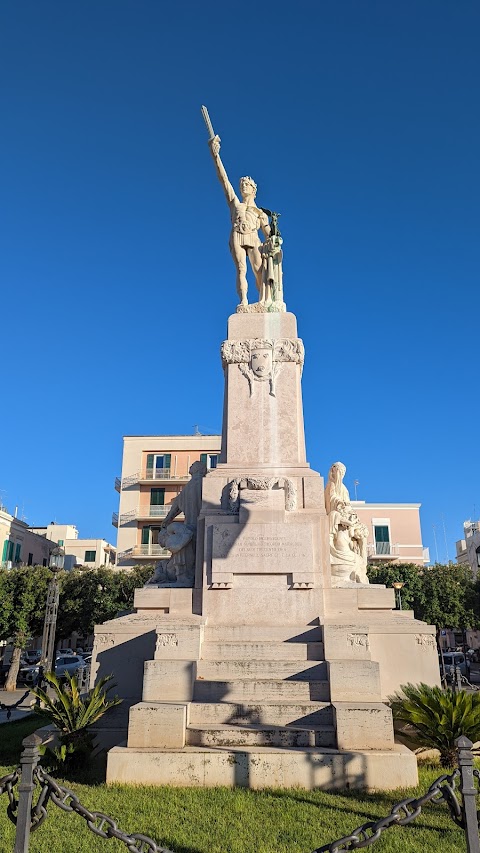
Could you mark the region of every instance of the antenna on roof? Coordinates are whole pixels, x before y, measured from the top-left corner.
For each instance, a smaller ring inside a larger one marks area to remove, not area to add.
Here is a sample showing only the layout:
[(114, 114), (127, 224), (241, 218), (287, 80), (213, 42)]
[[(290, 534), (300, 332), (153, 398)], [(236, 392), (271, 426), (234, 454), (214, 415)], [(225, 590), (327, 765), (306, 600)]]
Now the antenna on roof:
[(194, 424), (196, 425), (193, 425), (194, 431), (194, 435), (198, 436), (202, 434), (201, 433), (199, 429), (199, 425), (198, 424)]

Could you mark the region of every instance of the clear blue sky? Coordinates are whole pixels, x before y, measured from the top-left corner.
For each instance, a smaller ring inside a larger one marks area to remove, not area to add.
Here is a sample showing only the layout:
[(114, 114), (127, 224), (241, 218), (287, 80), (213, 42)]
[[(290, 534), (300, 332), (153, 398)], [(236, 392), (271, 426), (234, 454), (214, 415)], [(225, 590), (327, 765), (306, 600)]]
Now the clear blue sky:
[(445, 559), (444, 518), (450, 558), (465, 519), (480, 513), (479, 395), (478, 391), (480, 134), (480, 6), (472, 0), (402, 0), (300, 0), (267, 4), (205, 0), (84, 0), (80, 3), (24, 0), (0, 6), (0, 183), (0, 250), (2, 373), (0, 495), (12, 511), (17, 504), (30, 524), (76, 522), (82, 536), (116, 536), (109, 519), (118, 502), (112, 481), (120, 471), (123, 434), (192, 432), (196, 422), (205, 433), (220, 430), (223, 380), (218, 350), (236, 303), (233, 266), (228, 250), (228, 212), (211, 163), (199, 107), (206, 102), (223, 143), (222, 154), (233, 183), (245, 173), (257, 179), (259, 204), (282, 212), (287, 307), (296, 313), (307, 351), (303, 387), (309, 462), (324, 474), (337, 458), (347, 463), (347, 486), (359, 479), (358, 497), (368, 501), (421, 502), (424, 540), (434, 554), (432, 524), (437, 524), (439, 559)]

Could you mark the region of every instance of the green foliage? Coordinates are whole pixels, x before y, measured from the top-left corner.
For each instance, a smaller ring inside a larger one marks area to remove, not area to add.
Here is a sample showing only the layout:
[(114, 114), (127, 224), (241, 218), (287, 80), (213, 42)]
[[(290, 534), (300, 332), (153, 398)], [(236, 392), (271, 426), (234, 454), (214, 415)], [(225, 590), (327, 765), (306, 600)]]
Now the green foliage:
[(473, 628), (480, 625), (479, 584), (474, 582), (471, 571), (468, 566), (451, 563), (447, 565), (437, 564), (426, 567), (420, 567), (414, 564), (396, 564), (386, 563), (368, 567), (367, 571), (370, 583), (382, 583), (391, 588), (394, 581), (401, 581), (405, 584), (401, 591), (402, 609), (413, 609), (416, 618), (439, 627), (466, 628)]
[(0, 569), (0, 600), (2, 605), (0, 609), (0, 639), (13, 638), (14, 645), (18, 648), (24, 648), (30, 636), (42, 633), (48, 582), (52, 575), (47, 567), (36, 566), (10, 569)]
[(49, 723), (53, 723), (59, 731), (60, 746), (53, 750), (57, 763), (68, 765), (74, 758), (76, 764), (86, 760), (93, 750), (94, 736), (87, 730), (103, 716), (108, 709), (120, 704), (122, 700), (118, 696), (108, 699), (107, 695), (114, 685), (110, 683), (113, 676), (107, 676), (99, 680), (93, 689), (82, 699), (78, 688), (77, 679), (67, 674), (66, 683), (62, 683), (54, 673), (46, 673), (45, 679), (55, 695), (52, 699), (46, 691), (38, 687), (32, 690), (33, 694), (42, 704), (35, 708), (35, 713), (47, 719)]
[(95, 625), (116, 617), (120, 612), (131, 610), (133, 606), (133, 597), (135, 588), (142, 587), (152, 573), (152, 567), (135, 567), (129, 571), (114, 571), (108, 568), (88, 569), (76, 569), (64, 574), (60, 592), (59, 613), (57, 625), (57, 636), (68, 637), (75, 631), (84, 635), (92, 634)]
[(432, 687), (422, 683), (416, 686), (409, 684), (401, 687), (401, 692), (397, 692), (390, 699), (394, 720), (409, 725), (408, 735), (419, 747), (439, 749), (442, 767), (451, 767), (456, 761), (455, 739), (463, 735), (475, 742), (480, 739), (480, 693), (455, 692), (451, 689), (444, 690), (436, 686)]

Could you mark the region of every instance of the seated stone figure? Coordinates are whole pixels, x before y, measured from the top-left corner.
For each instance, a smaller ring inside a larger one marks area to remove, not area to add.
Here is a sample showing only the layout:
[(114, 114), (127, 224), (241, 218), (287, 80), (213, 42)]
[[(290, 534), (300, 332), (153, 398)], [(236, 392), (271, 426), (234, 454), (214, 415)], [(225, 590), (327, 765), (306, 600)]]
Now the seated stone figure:
[[(161, 546), (171, 551), (171, 557), (167, 560), (161, 560), (158, 564), (154, 574), (147, 585), (159, 585), (171, 587), (194, 587), (197, 522), (201, 507), (202, 497), (202, 480), (206, 473), (206, 466), (200, 462), (194, 462), (190, 468), (191, 479), (173, 501), (169, 512), (162, 524), (158, 539)], [(181, 512), (186, 517), (184, 522), (173, 522)]]
[(332, 578), (338, 582), (353, 582), (365, 584), (369, 583), (366, 572), (367, 558), (367, 547), (368, 529), (359, 519), (351, 506), (349, 493), (343, 482), (346, 471), (345, 467), (342, 463), (338, 462), (331, 467), (325, 492), (325, 499), (326, 509), (329, 516), (330, 542), (330, 554)]

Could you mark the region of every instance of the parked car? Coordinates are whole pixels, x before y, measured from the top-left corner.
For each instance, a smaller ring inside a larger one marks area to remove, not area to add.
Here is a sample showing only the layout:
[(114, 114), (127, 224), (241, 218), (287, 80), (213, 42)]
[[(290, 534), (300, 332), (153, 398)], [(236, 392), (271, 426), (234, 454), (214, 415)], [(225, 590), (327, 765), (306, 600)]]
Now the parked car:
[(442, 654), (446, 677), (452, 679), (453, 678), (455, 668), (458, 667), (462, 675), (468, 678), (470, 674), (470, 662), (462, 652), (450, 652)]
[(56, 658), (60, 657), (61, 656), (72, 655), (77, 654), (70, 648), (61, 648), (56, 651)]
[[(86, 667), (85, 661), (80, 656), (74, 655), (64, 655), (66, 656), (57, 657), (55, 661), (55, 673), (60, 679), (67, 674), (74, 676), (78, 676)], [(19, 680), (23, 681), (27, 684), (35, 684), (38, 678), (40, 669), (38, 664), (33, 666), (22, 667), (19, 672)]]
[(23, 658), (25, 662), (25, 665), (32, 665), (36, 664), (40, 661), (42, 653), (42, 649), (36, 649), (34, 650), (24, 651)]

